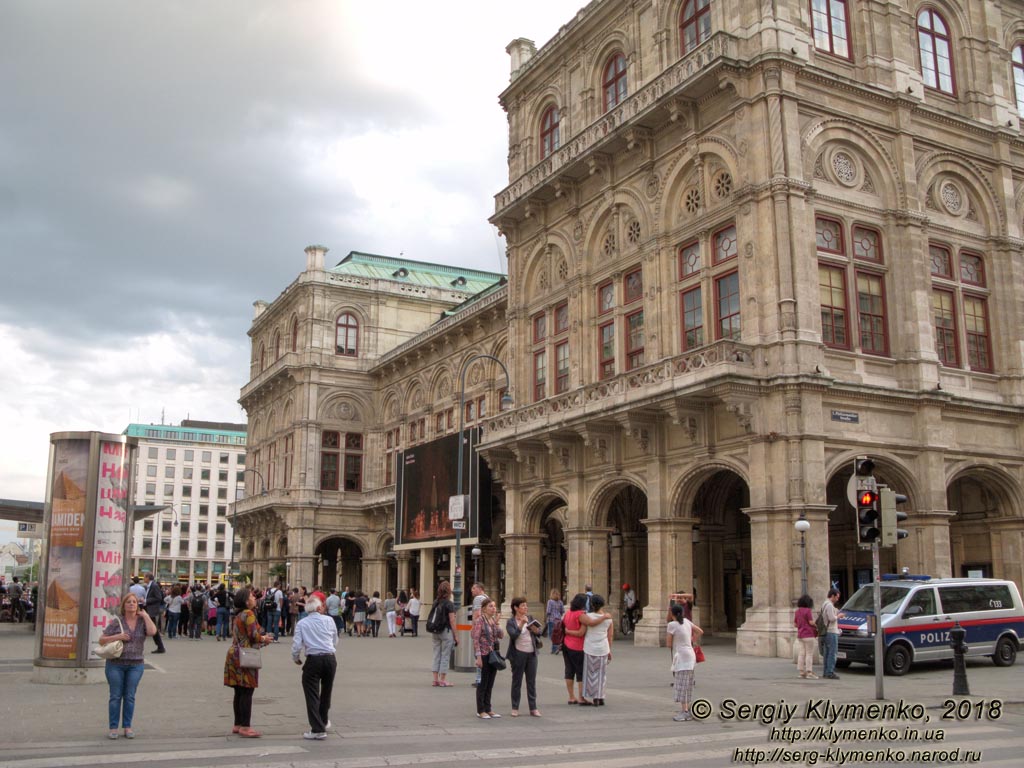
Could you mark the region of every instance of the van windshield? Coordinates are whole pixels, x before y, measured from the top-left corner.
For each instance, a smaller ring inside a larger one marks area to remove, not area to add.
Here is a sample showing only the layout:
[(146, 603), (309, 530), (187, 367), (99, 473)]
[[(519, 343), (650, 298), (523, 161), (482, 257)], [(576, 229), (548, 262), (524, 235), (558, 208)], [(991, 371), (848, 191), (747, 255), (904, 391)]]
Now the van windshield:
[[(909, 591), (908, 587), (888, 586), (882, 585), (881, 592), (882, 615), (896, 613)], [(867, 585), (858, 590), (843, 607), (843, 610), (847, 610), (873, 613), (873, 586)]]

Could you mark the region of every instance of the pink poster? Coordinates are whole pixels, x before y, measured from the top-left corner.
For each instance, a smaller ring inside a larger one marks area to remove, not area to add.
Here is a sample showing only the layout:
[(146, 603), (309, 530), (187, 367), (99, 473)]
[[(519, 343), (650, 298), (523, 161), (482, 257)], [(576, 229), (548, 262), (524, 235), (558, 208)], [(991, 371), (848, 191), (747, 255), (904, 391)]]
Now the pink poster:
[(128, 521), (130, 453), (128, 446), (120, 442), (101, 442), (99, 461), (92, 571), (91, 596), (88, 624), (89, 648), (94, 647), (106, 625), (118, 615), (124, 587), (123, 559)]

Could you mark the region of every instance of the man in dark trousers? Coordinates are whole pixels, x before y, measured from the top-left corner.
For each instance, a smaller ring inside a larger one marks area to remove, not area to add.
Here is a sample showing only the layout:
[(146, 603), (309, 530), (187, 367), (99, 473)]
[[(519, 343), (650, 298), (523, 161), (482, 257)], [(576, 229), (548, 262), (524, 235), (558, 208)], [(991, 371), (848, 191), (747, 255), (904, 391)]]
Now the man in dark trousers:
[[(330, 726), (329, 714), (333, 684), (337, 670), (336, 647), (338, 640), (338, 630), (334, 620), (325, 614), (324, 604), (320, 597), (314, 595), (306, 599), (306, 617), (295, 625), (292, 647), (292, 658), (295, 663), (302, 666), (302, 684), (310, 730), (304, 733), (303, 737), (308, 740), (322, 740), (327, 738), (327, 730)], [(300, 657), (304, 649), (306, 657), (304, 666)]]
[(152, 573), (148, 571), (145, 575), (145, 590), (146, 588), (144, 607), (146, 612), (153, 621), (158, 630), (153, 637), (157, 647), (154, 653), (166, 653), (159, 628), (159, 617), (164, 608), (164, 594), (159, 584), (155, 581)]

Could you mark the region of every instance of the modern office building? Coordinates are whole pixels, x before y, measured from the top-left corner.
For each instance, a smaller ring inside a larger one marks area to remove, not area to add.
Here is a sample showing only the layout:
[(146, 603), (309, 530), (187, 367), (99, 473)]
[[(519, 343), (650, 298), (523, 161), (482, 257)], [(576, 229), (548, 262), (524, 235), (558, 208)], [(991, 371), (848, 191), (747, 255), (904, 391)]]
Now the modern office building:
[[(1024, 579), (1024, 146), (1024, 14), (1020, 5), (988, 1), (878, 4), (841, 0), (623, 2), (593, 0), (540, 49), (524, 38), (510, 42), (512, 80), (499, 97), (509, 120), (509, 185), (497, 193), (492, 221), (507, 238), (509, 275), (477, 292), (415, 281), (416, 265), (383, 259), (372, 277), (352, 258), (325, 270), (322, 248), (308, 249), (307, 269), (270, 305), (259, 304), (252, 328), (253, 370), (242, 395), (258, 466), (274, 467), (277, 492), (239, 503), (246, 557), (258, 565), (288, 556), (310, 580), (320, 573), (379, 589), (394, 578), (430, 594), (436, 578), (452, 573), (451, 547), (394, 550), (394, 451), (447, 434), (455, 417), (484, 427), (481, 449), (495, 479), (490, 536), (480, 541), (482, 577), (493, 595), (542, 601), (551, 587), (576, 592), (589, 582), (618, 609), (622, 583), (632, 584), (645, 610), (636, 642), (658, 643), (669, 593), (694, 589), (697, 621), (712, 634), (734, 635), (741, 653), (789, 655), (793, 636), (791, 607), (805, 586), (819, 604), (831, 583), (847, 595), (871, 578), (871, 555), (860, 547), (848, 490), (855, 456), (871, 455), (877, 479), (909, 497), (908, 538), (882, 552), (882, 570)], [(495, 412), (505, 381), (501, 368), (479, 354), (497, 357), (511, 373), (513, 409)]]
[(136, 522), (133, 533), (131, 572), (136, 576), (151, 570), (162, 583), (213, 581), (228, 572), (232, 547), (238, 552), (241, 544), (235, 541), (229, 509), (244, 486), (246, 463), (246, 425), (184, 420), (180, 425), (130, 424), (123, 434), (138, 438), (135, 503), (139, 505), (167, 505), (164, 510)]

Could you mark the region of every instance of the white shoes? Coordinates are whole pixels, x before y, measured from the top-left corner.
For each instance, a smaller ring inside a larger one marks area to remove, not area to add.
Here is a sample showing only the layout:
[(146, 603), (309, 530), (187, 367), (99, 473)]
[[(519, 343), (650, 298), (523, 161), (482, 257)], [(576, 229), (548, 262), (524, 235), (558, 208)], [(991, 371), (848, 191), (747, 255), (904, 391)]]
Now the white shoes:
[(306, 731), (308, 732), (303, 733), (303, 738), (309, 740), (325, 740), (327, 737), (327, 732), (315, 733), (311, 731)]

